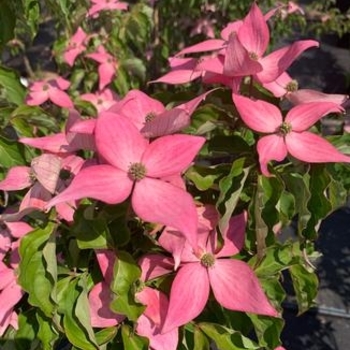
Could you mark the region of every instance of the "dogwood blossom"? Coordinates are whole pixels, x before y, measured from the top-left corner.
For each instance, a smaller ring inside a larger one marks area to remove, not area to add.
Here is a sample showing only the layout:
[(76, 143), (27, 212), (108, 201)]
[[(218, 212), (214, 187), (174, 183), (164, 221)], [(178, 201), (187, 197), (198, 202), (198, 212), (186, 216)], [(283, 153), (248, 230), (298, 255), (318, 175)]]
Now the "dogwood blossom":
[(113, 113), (105, 113), (97, 119), (95, 130), (96, 147), (100, 156), (107, 164), (86, 167), (78, 173), (68, 188), (49, 202), (49, 207), (65, 201), (90, 197), (110, 204), (121, 203), (131, 195), (131, 203), (136, 214), (145, 221), (155, 222), (176, 227), (195, 245), (196, 240), (197, 216), (193, 199), (185, 190), (173, 184), (168, 182), (170, 178), (179, 176), (190, 164), (205, 141), (203, 137), (184, 135), (170, 135), (159, 138), (152, 142), (144, 138), (131, 121), (121, 115), (117, 119)]
[(260, 100), (254, 101), (249, 98), (234, 94), (232, 96), (236, 107), (242, 119), (248, 127), (257, 132), (267, 134), (259, 139), (257, 146), (261, 171), (266, 176), (270, 176), (267, 166), (269, 161), (273, 160), (280, 161), (284, 160), (288, 153), (297, 159), (309, 163), (342, 162), (350, 162), (350, 156), (344, 155), (331, 144), (323, 138), (313, 133), (307, 131), (313, 124), (324, 116), (330, 113), (339, 113), (344, 110), (337, 104), (330, 102), (311, 102), (298, 105), (291, 109), (287, 114), (284, 120), (280, 111), (277, 107), (267, 102)]

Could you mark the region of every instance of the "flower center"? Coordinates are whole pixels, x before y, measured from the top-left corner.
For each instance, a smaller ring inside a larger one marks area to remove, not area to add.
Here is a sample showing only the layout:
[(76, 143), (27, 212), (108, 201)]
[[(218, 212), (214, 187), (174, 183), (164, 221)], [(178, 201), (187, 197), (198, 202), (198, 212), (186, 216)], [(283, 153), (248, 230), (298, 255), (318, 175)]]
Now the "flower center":
[(145, 176), (147, 171), (146, 170), (145, 166), (141, 163), (134, 163), (132, 164), (131, 164), (128, 170), (128, 174), (130, 178), (134, 181), (138, 181), (142, 180)]
[(279, 131), (280, 134), (285, 135), (292, 131), (292, 127), (291, 124), (284, 122), (283, 122), (281, 126), (280, 126), (278, 131)]
[(44, 84), (42, 88), (43, 90), (44, 91), (50, 90), (49, 89), (49, 85), (48, 84)]
[(157, 115), (153, 112), (151, 112), (147, 114), (145, 118), (145, 123), (152, 121), (156, 116)]
[(215, 262), (215, 258), (212, 254), (208, 253), (204, 253), (206, 254), (203, 254), (200, 260), (202, 265), (205, 267), (211, 267), (213, 266)]
[(59, 174), (59, 178), (62, 180), (67, 180), (71, 178), (72, 173), (67, 169), (61, 169)]
[(293, 80), (289, 82), (286, 86), (286, 90), (289, 92), (293, 92), (298, 90), (298, 82), (295, 80)]
[(255, 61), (258, 61), (259, 57), (256, 53), (252, 52), (248, 52), (250, 53), (248, 54), (250, 58), (251, 59)]

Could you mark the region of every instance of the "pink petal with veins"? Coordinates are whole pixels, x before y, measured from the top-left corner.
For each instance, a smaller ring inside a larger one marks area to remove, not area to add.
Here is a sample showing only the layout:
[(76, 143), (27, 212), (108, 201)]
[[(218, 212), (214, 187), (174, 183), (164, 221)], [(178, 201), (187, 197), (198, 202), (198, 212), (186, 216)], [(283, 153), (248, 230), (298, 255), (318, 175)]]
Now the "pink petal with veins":
[(224, 259), (217, 259), (212, 267), (208, 268), (209, 280), (216, 300), (224, 307), (231, 310), (270, 316), (276, 316), (279, 314), (271, 305), (263, 291), (257, 278), (252, 270), (247, 263), (238, 260)]
[(74, 178), (72, 182), (67, 189), (62, 192), (55, 197), (48, 203), (47, 208), (54, 206), (59, 203), (86, 198), (91, 198), (99, 200), (109, 204), (121, 203), (130, 195), (133, 183), (126, 173), (109, 165), (95, 165), (82, 169)]
[(188, 168), (203, 145), (205, 141), (205, 138), (198, 136), (174, 134), (176, 135), (168, 135), (157, 139), (149, 144), (142, 157), (141, 162), (145, 165), (147, 172), (147, 176), (156, 178), (168, 176), (182, 172)]
[(305, 162), (310, 163), (343, 162), (350, 163), (350, 156), (345, 155), (341, 152), (325, 139), (315, 134), (305, 131), (301, 133), (293, 132), (288, 133), (285, 137), (285, 142), (289, 153), (294, 157)]
[(188, 239), (192, 246), (196, 246), (197, 234), (197, 227), (198, 221), (196, 209), (192, 196), (181, 189), (163, 181), (146, 177), (140, 181), (135, 183), (132, 198), (132, 205), (135, 212), (139, 217), (146, 221), (157, 223), (173, 227), (180, 231)]
[(239, 41), (242, 43), (249, 53), (254, 53), (260, 58), (265, 52), (269, 43), (270, 37), (269, 30), (265, 19), (260, 9), (254, 1), (247, 16), (243, 19), (243, 24), (239, 27), (238, 34)]
[(96, 146), (101, 156), (118, 169), (128, 172), (130, 165), (134, 163), (139, 163), (146, 148), (147, 148), (148, 142), (140, 133), (133, 123), (124, 116), (115, 114), (110, 112), (102, 112), (96, 122), (95, 133)]
[(304, 131), (308, 129), (316, 122), (323, 117), (330, 113), (339, 113), (344, 111), (344, 109), (338, 105), (334, 103), (330, 102), (308, 102), (310, 103), (301, 104), (296, 106), (289, 111), (285, 119), (285, 122), (291, 124), (293, 131), (299, 132)]
[(22, 166), (17, 166), (10, 168), (5, 178), (1, 181), (0, 182), (0, 190), (5, 191), (12, 191), (24, 189), (29, 187), (33, 185), (33, 180), (31, 177), (31, 169), (30, 167)]
[(267, 167), (268, 162), (272, 160), (281, 161), (285, 159), (287, 155), (287, 148), (285, 144), (284, 140), (282, 136), (273, 134), (271, 135), (265, 136), (258, 140), (257, 146), (257, 150), (259, 155), (259, 159), (261, 171), (263, 175), (267, 176), (271, 175)]
[(207, 269), (199, 263), (187, 263), (177, 273), (173, 282), (169, 300), (169, 307), (162, 329), (162, 333), (166, 333), (195, 319), (203, 310), (208, 300), (210, 288), (209, 287), (209, 279)]
[(281, 126), (282, 122), (282, 116), (280, 110), (275, 106), (269, 103), (262, 100), (258, 100), (254, 101), (246, 97), (241, 96), (236, 94), (232, 94), (233, 101), (242, 119), (246, 125), (250, 128), (255, 131), (266, 133), (271, 133), (276, 132), (276, 129)]

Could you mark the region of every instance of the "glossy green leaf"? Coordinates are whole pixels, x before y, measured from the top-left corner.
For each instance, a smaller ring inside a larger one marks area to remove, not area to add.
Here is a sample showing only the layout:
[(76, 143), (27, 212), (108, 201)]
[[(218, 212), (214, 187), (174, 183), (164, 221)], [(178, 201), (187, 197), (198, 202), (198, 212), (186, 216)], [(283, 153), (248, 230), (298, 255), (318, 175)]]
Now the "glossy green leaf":
[(43, 350), (50, 350), (54, 348), (55, 343), (58, 339), (58, 334), (57, 330), (54, 329), (54, 325), (53, 324), (52, 319), (51, 319), (47, 317), (39, 310), (36, 315), (37, 321), (39, 325), (39, 329), (37, 334), (37, 338), (41, 341), (42, 347)]
[(249, 264), (253, 267), (255, 272), (258, 277), (269, 277), (279, 275), (280, 272), (287, 269), (292, 265), (298, 262), (301, 253), (299, 247), (299, 243), (298, 242), (294, 243), (289, 243), (282, 245), (277, 245), (271, 246), (266, 249), (265, 254), (262, 260), (258, 261), (257, 254), (250, 259)]
[(106, 344), (113, 340), (113, 339), (116, 335), (118, 332), (118, 328), (116, 327), (107, 327), (109, 328), (105, 328), (95, 333), (95, 335), (98, 345), (100, 346), (104, 344)]
[(308, 203), (308, 208), (311, 214), (311, 217), (307, 224), (304, 235), (308, 238), (315, 238), (317, 234), (317, 230), (321, 220), (325, 218), (332, 210), (332, 206), (330, 202), (327, 197), (326, 191), (331, 181), (331, 178), (326, 169), (324, 165), (313, 164), (310, 169), (310, 178), (309, 187), (311, 195), (310, 199)]
[(121, 328), (122, 340), (123, 340), (124, 350), (145, 350), (149, 349), (148, 344), (148, 340), (147, 338), (136, 335), (129, 325), (123, 324)]
[(40, 21), (40, 5), (38, 0), (21, 0), (23, 1), (25, 20), (26, 24), (30, 29), (31, 38), (34, 38), (38, 30), (39, 25)]
[(259, 341), (259, 345), (264, 348), (274, 349), (276, 347), (281, 343), (280, 339), (280, 335), (284, 325), (284, 320), (280, 318), (276, 318), (258, 315), (252, 314), (248, 314), (249, 317), (253, 323), (255, 332)]
[[(20, 82), (17, 74), (13, 71), (4, 67), (0, 67), (0, 90), (4, 95), (7, 100), (11, 103), (18, 105), (20, 105), (24, 103), (25, 92), (25, 88)], [(4, 23), (2, 21), (1, 25)]]
[(13, 342), (11, 342), (13, 348), (9, 347), (9, 350), (15, 349), (17, 350), (21, 350), (36, 349), (40, 342), (36, 340), (36, 336), (38, 329), (38, 323), (36, 319), (36, 310), (33, 308), (29, 309), (29, 310), (22, 312), (18, 315), (18, 329), (15, 335), (15, 338)]
[(86, 283), (83, 277), (71, 281), (64, 291), (64, 297), (61, 301), (65, 303), (64, 309), (65, 311), (63, 319), (63, 325), (67, 337), (72, 344), (76, 347), (83, 350), (94, 350), (99, 348), (90, 323), (89, 306), (87, 295)]
[(1, 161), (0, 165), (8, 169), (14, 166), (19, 165), (25, 165), (25, 162), (23, 154), (24, 154), (24, 150), (23, 145), (17, 142), (11, 141), (1, 136), (0, 137), (0, 157)]
[(210, 345), (209, 341), (207, 337), (198, 327), (194, 327), (194, 345), (193, 350), (210, 350)]
[(217, 179), (221, 177), (222, 175), (219, 169), (220, 166), (206, 166), (208, 167), (200, 166), (192, 166), (187, 170), (186, 174), (185, 174), (187, 178), (193, 182), (197, 189), (201, 191), (205, 191), (212, 187)]
[(1, 48), (10, 40), (14, 37), (14, 31), (16, 23), (16, 15), (14, 10), (10, 3), (5, 0), (0, 0), (0, 48)]
[(120, 67), (122, 67), (127, 71), (129, 75), (137, 77), (142, 81), (145, 81), (146, 75), (146, 68), (142, 60), (141, 60), (137, 58), (129, 58), (131, 59), (122, 60), (124, 61), (120, 62)]
[(310, 200), (311, 194), (309, 189), (309, 185), (310, 177), (307, 173), (303, 175), (296, 173), (290, 173), (290, 172), (283, 175), (287, 190), (294, 196), (296, 205), (296, 211), (298, 215), (298, 233), (301, 234), (307, 226), (307, 224), (311, 216), (311, 214), (308, 208), (308, 201)]
[(24, 136), (33, 137), (33, 128), (39, 128), (47, 133), (48, 132), (56, 133), (61, 131), (57, 121), (57, 118), (45, 112), (42, 108), (35, 106), (29, 106), (23, 105), (18, 107), (12, 112), (10, 121), (13, 126), (20, 136)]
[(117, 313), (126, 315), (131, 320), (136, 321), (138, 317), (143, 313), (144, 306), (136, 302), (133, 294), (134, 284), (141, 276), (141, 271), (140, 269), (130, 254), (124, 251), (118, 251), (118, 258), (114, 266), (114, 277), (111, 286), (112, 291), (116, 294), (115, 298), (111, 304), (111, 309)]
[(245, 184), (247, 178), (250, 170), (250, 166), (245, 166), (245, 158), (240, 158), (233, 162), (230, 172), (227, 176), (221, 179), (219, 183), (220, 193), (216, 206), (221, 216), (219, 223), (219, 227), (221, 232), (226, 228), (239, 200)]
[[(19, 266), (19, 274), (18, 279), (21, 286), (29, 295), (28, 300), (31, 305), (39, 307), (47, 317), (52, 317), (56, 309), (55, 296), (55, 278), (52, 274), (54, 273), (56, 260), (50, 254), (56, 253), (53, 250), (52, 242), (48, 242), (51, 236), (55, 234), (56, 225), (50, 222), (44, 229), (39, 228), (24, 236), (21, 240), (19, 251), (21, 258)], [(45, 256), (43, 251), (48, 243), (50, 245), (46, 249)]]
[(251, 350), (255, 349), (259, 349), (259, 346), (252, 341), (248, 338), (244, 336), (239, 332), (236, 332), (218, 324), (210, 323), (199, 323), (198, 326), (210, 339), (212, 339), (215, 344), (219, 350), (242, 350), (247, 349)]
[(96, 217), (89, 217), (87, 213), (90, 207), (83, 207), (76, 212), (74, 216), (74, 223), (72, 227), (72, 233), (76, 236), (78, 247), (81, 249), (106, 249), (114, 246), (113, 240), (111, 236), (105, 219)]
[(298, 314), (300, 315), (306, 311), (312, 306), (317, 295), (318, 285), (318, 280), (317, 275), (313, 272), (308, 271), (304, 266), (298, 264), (290, 267), (289, 270), (292, 279), (294, 291), (295, 291), (299, 311)]

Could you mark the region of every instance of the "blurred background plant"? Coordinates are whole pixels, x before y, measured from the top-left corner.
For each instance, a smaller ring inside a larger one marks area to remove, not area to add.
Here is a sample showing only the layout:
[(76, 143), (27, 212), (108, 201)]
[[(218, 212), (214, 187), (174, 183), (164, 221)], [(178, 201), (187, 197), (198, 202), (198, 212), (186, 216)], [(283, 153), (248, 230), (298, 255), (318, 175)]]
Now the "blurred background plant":
[[(167, 59), (182, 48), (208, 38), (218, 37), (224, 25), (244, 16), (250, 8), (252, 1), (240, 0), (236, 1), (190, 0), (146, 0), (142, 1), (128, 0), (129, 12), (113, 11), (101, 12), (97, 18), (91, 17), (87, 24), (85, 19), (90, 2), (86, 0), (19, 0), (15, 2), (1, 1), (1, 11), (0, 44), (3, 60), (21, 71), (22, 75), (30, 77), (39, 76), (46, 70), (58, 70), (64, 74), (72, 74), (74, 88), (81, 83), (82, 71), (90, 67), (90, 74), (85, 75), (85, 88), (87, 92), (96, 78), (93, 73), (94, 65), (90, 62), (79, 62), (72, 71), (61, 59), (69, 39), (84, 21), (84, 31), (98, 33), (92, 39), (92, 48), (104, 42), (109, 50), (118, 56), (118, 74), (115, 81), (115, 86), (118, 92), (123, 95), (131, 88), (144, 88), (147, 81), (157, 78), (167, 70)], [(316, 1), (308, 1), (300, 3), (284, 0), (261, 0), (258, 4), (266, 13), (275, 6), (280, 7), (270, 23), (273, 28), (271, 42), (275, 43), (297, 31), (303, 35), (318, 36), (333, 33), (340, 38), (350, 32), (349, 12), (344, 12), (349, 7), (346, 3), (334, 0)], [(28, 48), (44, 40), (46, 45), (54, 45), (55, 63), (50, 56), (40, 59), (41, 52), (31, 57), (28, 53)], [(49, 35), (43, 36), (43, 31), (49, 31)]]

